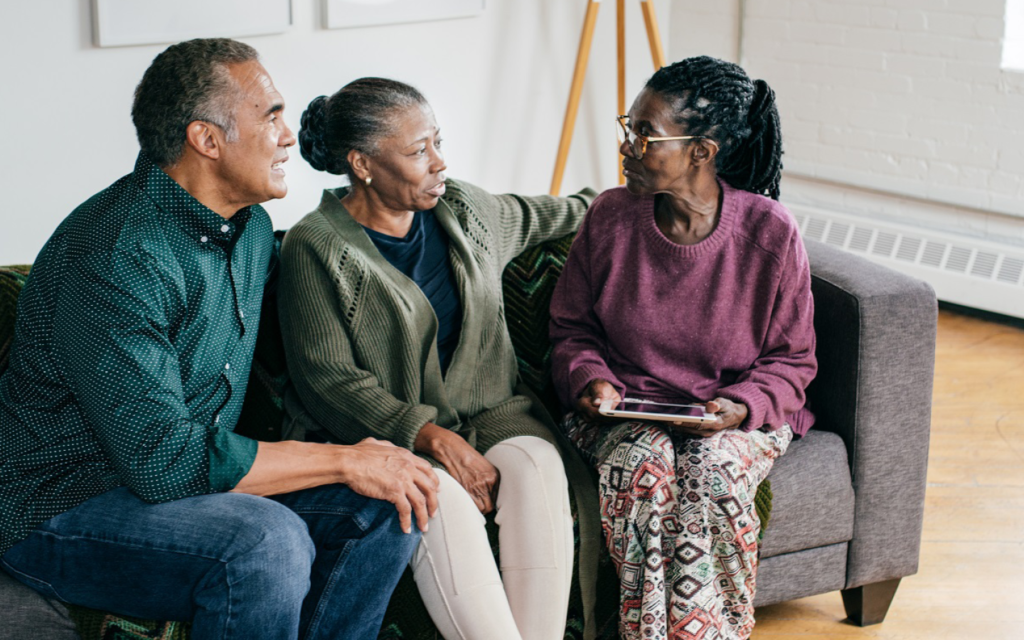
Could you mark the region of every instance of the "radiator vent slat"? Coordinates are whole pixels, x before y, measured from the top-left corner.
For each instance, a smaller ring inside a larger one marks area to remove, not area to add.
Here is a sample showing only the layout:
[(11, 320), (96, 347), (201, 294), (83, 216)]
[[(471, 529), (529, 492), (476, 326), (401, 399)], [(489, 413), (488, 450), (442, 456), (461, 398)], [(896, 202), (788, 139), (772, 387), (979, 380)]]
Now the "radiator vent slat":
[(908, 236), (903, 236), (901, 241), (895, 258), (909, 262), (916, 261), (918, 251), (921, 245), (922, 239)]
[(949, 255), (949, 257), (945, 266), (946, 270), (962, 273), (966, 272), (967, 267), (971, 254), (971, 250), (963, 247), (956, 246), (952, 246)]
[(821, 241), (827, 225), (827, 222), (818, 218), (811, 218), (807, 224), (806, 237), (816, 240)]
[(1020, 280), (1021, 274), (1024, 270), (1024, 259), (1019, 259), (1010, 257), (1006, 257), (1003, 261), (997, 277), (999, 281), (1010, 283), (1016, 283)]
[(838, 222), (833, 222), (829, 230), (826, 242), (831, 245), (839, 247), (843, 247), (851, 225)]
[(925, 248), (922, 255), (921, 263), (925, 265), (937, 268), (941, 266), (944, 257), (948, 246), (946, 243), (936, 242), (930, 240), (926, 241)]
[(971, 269), (971, 275), (987, 279), (991, 278), (994, 271), (998, 255), (990, 252), (978, 251), (975, 261)]
[(879, 231), (872, 253), (879, 256), (890, 257), (896, 242), (897, 235), (895, 234), (883, 231)]
[(863, 252), (867, 251), (873, 234), (873, 230), (863, 227), (855, 227), (849, 246), (851, 250)]

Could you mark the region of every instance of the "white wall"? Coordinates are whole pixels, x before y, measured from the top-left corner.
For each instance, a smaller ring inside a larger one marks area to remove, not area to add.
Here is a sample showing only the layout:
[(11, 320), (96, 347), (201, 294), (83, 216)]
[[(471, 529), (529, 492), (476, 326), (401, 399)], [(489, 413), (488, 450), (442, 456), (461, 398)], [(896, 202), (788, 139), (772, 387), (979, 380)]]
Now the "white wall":
[[(288, 102), (286, 119), (297, 130), (301, 110), (316, 95), (331, 93), (350, 80), (369, 74), (393, 77), (417, 85), (431, 101), (444, 134), (450, 173), (495, 191), (546, 193), (549, 187), (586, 3), (582, 0), (488, 0), (483, 16), (475, 18), (347, 30), (322, 30), (320, 0), (293, 0), (294, 25), (286, 34), (243, 39), (261, 51), (263, 62)], [(92, 46), (90, 0), (44, 0), (5, 3), (4, 21), (0, 22), (0, 81), (5, 140), (0, 166), (5, 201), (0, 226), (0, 264), (32, 261), (50, 233), (75, 206), (131, 170), (138, 150), (130, 117), (131, 93), (160, 46), (99, 48)], [(613, 122), (615, 112), (614, 3), (603, 1), (584, 96), (562, 194), (590, 185), (601, 188), (615, 184), (617, 161)], [(295, 150), (287, 166), (291, 194), (266, 206), (279, 228), (287, 228), (318, 203), (321, 188), (337, 185), (337, 178), (312, 171)], [(652, 70), (638, 2), (628, 2), (629, 94), (631, 100)], [(667, 41), (668, 0), (654, 4), (662, 18), (663, 38)]]
[[(692, 0), (675, 0), (671, 22), (673, 59), (705, 52), (735, 61), (740, 27), (742, 23), (742, 63), (752, 76), (765, 78), (777, 92), (783, 124), (786, 155), (783, 200), (951, 231), (998, 242), (1024, 245), (1024, 73), (1000, 69), (1006, 0), (815, 0), (730, 0), (714, 3)], [(740, 5), (746, 5), (740, 24)]]

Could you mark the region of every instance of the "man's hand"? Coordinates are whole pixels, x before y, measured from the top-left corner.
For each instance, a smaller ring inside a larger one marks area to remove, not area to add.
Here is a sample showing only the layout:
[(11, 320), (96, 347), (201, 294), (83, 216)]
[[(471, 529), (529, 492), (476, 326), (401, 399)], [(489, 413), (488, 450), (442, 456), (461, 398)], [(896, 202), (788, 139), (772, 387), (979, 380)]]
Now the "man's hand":
[(427, 423), (420, 431), (414, 445), (415, 449), (429, 454), (441, 463), (452, 477), (465, 489), (481, 512), (485, 515), (494, 509), (500, 478), (497, 468), (458, 434), (432, 423)]
[(621, 400), (621, 396), (612, 384), (603, 379), (594, 379), (585, 389), (577, 402), (577, 410), (591, 421), (606, 421), (610, 418), (599, 413), (598, 409), (605, 400), (612, 400), (611, 408), (615, 408)]
[(403, 532), (410, 533), (414, 513), (420, 530), (427, 531), (429, 518), (435, 516), (438, 506), (437, 495), (439, 480), (430, 464), (409, 451), (386, 441), (367, 438), (354, 445), (347, 447), (342, 472), (342, 482), (358, 494), (368, 497), (388, 501), (397, 507)]

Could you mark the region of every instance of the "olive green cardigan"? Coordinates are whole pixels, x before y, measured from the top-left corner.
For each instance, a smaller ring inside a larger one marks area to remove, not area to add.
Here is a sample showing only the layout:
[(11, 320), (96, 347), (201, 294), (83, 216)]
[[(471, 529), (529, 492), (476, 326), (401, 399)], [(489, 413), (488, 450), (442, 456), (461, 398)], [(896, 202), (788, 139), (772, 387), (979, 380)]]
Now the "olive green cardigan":
[[(528, 247), (575, 232), (596, 192), (588, 190), (567, 198), (494, 195), (469, 184), (448, 179), (445, 193), (433, 211), (449, 238), (449, 253), (463, 312), (460, 339), (443, 379), (436, 347), (437, 320), (429, 301), (416, 284), (389, 263), (340, 202), (347, 189), (325, 190), (320, 206), (287, 232), (282, 248), (282, 268), (278, 294), (281, 325), (291, 384), (285, 395), (286, 437), (301, 439), (311, 430), (330, 440), (350, 444), (370, 435), (412, 449), (417, 433), (429, 421), (458, 432), (481, 453), (505, 439), (527, 434), (555, 441), (551, 419), (536, 400), (517, 394), (517, 363), (505, 321), (501, 279), (506, 265)], [(580, 541), (578, 570), (587, 638), (594, 638), (597, 555), (601, 542), (596, 492), (585, 465), (571, 448), (562, 447), (563, 459), (578, 508)]]
[(279, 306), (287, 362), (293, 386), (286, 396), (289, 437), (300, 438), (308, 431), (320, 431), (331, 440), (349, 444), (372, 435), (412, 450), (418, 432), (428, 421), (456, 431), (481, 452), (508, 438), (529, 434), (553, 441), (552, 433), (535, 416), (538, 410), (527, 397), (515, 393), (518, 375), (515, 355), (505, 324), (501, 279), (505, 266), (527, 247), (576, 231), (594, 194), (591, 190), (568, 198), (493, 195), (461, 181), (447, 180), (447, 191), (433, 211), (449, 236), (449, 252), (461, 302), (463, 316), (461, 334), (446, 376), (442, 378), (436, 346), (437, 320), (430, 303), (417, 285), (388, 262), (340, 202), (346, 189), (325, 190), (321, 204), (288, 232), (283, 243)]

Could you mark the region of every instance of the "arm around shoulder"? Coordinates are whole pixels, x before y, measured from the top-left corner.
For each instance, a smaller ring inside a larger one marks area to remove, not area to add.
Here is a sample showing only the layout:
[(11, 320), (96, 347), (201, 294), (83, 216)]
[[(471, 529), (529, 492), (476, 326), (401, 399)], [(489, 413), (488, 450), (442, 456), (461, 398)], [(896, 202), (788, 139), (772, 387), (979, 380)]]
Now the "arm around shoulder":
[(477, 208), (490, 226), (498, 244), (501, 265), (506, 264), (528, 248), (550, 239), (563, 237), (577, 231), (590, 204), (599, 194), (589, 187), (567, 198), (547, 195), (527, 196), (512, 194), (494, 195), (467, 183), (452, 181), (455, 188), (451, 193), (453, 198), (466, 200), (473, 207)]

